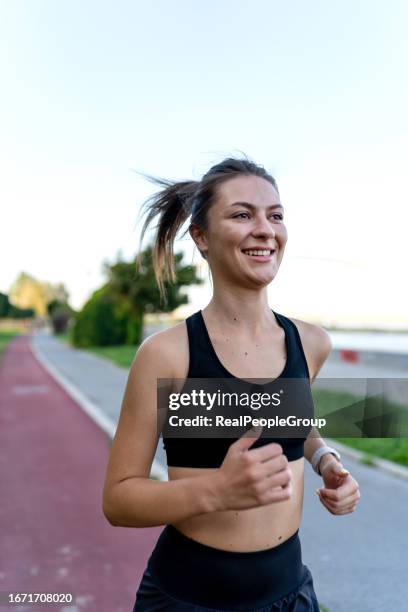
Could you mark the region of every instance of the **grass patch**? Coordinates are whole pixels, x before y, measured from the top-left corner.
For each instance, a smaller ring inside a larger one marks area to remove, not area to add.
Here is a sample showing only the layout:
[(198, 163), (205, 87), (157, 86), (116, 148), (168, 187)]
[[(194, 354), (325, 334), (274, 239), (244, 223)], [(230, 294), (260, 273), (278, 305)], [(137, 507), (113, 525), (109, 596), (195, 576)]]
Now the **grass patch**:
[(17, 330), (8, 330), (6, 331), (0, 331), (0, 358), (1, 360), (1, 356), (5, 349), (7, 345), (15, 336), (20, 335), (20, 332)]
[[(324, 390), (312, 390), (317, 416), (327, 416), (336, 411), (342, 411), (332, 415), (328, 421), (328, 426), (321, 432), (323, 437), (329, 437), (364, 453), (361, 461), (368, 465), (375, 465), (375, 457), (383, 458), (408, 467), (408, 437), (401, 437), (407, 428), (408, 413), (405, 407), (389, 402), (379, 406), (378, 414), (386, 412), (384, 419), (389, 419), (383, 422), (381, 416), (377, 418), (377, 425), (386, 423), (389, 437), (366, 437), (358, 436), (358, 430), (355, 425), (356, 417), (358, 410), (355, 405), (363, 398), (348, 393)], [(364, 413), (366, 417), (371, 408), (376, 415), (376, 407), (374, 403)], [(400, 437), (391, 437), (393, 434)], [(343, 436), (339, 437), (340, 432)]]
[(365, 453), (367, 457), (373, 456), (376, 457), (380, 457), (408, 467), (408, 438), (367, 438), (363, 439), (353, 438), (335, 438), (340, 442)]
[(65, 332), (67, 333), (55, 334), (54, 333), (54, 337), (68, 344), (71, 344), (70, 336), (69, 332)]
[(320, 612), (329, 612), (328, 608), (324, 605), (323, 604), (319, 604), (319, 608)]
[(135, 356), (138, 346), (139, 345), (121, 345), (119, 346), (97, 347), (89, 347), (87, 350), (99, 356), (107, 359), (111, 361), (115, 364), (121, 367), (129, 369)]
[(363, 455), (360, 460), (360, 464), (361, 463), (368, 466), (374, 467), (376, 466), (375, 459), (375, 458), (370, 455)]
[[(120, 367), (129, 369), (134, 358), (139, 345), (117, 345), (113, 346), (100, 347), (98, 346), (93, 347), (89, 347), (80, 350), (86, 350), (95, 354), (98, 356), (109, 360)], [(63, 342), (72, 346), (69, 333), (59, 334), (55, 337)]]

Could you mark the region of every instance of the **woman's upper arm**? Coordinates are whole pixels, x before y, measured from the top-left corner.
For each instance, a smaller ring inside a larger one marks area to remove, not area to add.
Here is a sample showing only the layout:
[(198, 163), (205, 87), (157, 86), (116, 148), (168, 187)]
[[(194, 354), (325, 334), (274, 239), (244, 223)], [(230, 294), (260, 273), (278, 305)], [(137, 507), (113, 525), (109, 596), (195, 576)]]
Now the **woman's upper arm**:
[(313, 382), (329, 355), (332, 348), (332, 343), (329, 333), (321, 326), (296, 319), (291, 319), (297, 326), (301, 339), (309, 369), (311, 382)]
[(169, 352), (168, 344), (162, 334), (157, 334), (145, 340), (139, 348), (131, 366), (122, 402), (120, 415), (116, 432), (112, 443), (106, 477), (105, 489), (129, 478), (136, 477), (143, 477), (148, 478), (158, 442), (157, 419), (157, 378), (172, 378), (173, 374)]
[(331, 338), (327, 331), (323, 328), (317, 325), (313, 325), (309, 334), (309, 346), (313, 365), (311, 375), (311, 382), (313, 382), (330, 354), (332, 347)]

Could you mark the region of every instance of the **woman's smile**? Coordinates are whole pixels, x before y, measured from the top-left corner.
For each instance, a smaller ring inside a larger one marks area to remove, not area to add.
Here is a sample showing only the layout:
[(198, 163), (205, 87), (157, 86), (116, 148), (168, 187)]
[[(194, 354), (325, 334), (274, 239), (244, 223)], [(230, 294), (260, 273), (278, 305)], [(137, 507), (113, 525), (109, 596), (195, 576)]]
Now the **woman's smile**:
[(261, 262), (268, 262), (272, 260), (275, 254), (275, 249), (263, 249), (257, 248), (259, 249), (241, 249), (241, 252), (246, 256), (250, 258), (251, 260)]

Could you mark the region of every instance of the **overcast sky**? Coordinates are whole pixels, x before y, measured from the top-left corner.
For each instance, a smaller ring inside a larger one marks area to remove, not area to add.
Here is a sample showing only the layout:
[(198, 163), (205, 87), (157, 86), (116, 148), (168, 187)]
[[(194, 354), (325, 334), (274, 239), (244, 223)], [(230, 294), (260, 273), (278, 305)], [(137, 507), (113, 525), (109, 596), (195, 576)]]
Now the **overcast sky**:
[[(103, 281), (102, 261), (114, 261), (119, 249), (129, 260), (135, 253), (138, 236), (136, 222), (139, 205), (152, 189), (132, 169), (172, 178), (198, 178), (214, 163), (241, 150), (266, 167), (276, 176), (285, 208), (289, 239), (282, 266), (270, 289), (270, 306), (286, 314), (324, 322), (408, 326), (408, 301), (406, 287), (407, 199), (408, 5), (404, 0), (245, 1), (241, 0), (165, 1), (40, 0), (0, 1), (1, 136), (0, 141), (2, 224), (0, 247), (0, 291), (6, 292), (21, 270), (49, 282), (65, 282), (73, 305), (78, 308)], [(208, 287), (193, 290), (191, 309), (205, 307), (211, 294)], [(189, 263), (194, 253), (187, 240), (180, 243)]]

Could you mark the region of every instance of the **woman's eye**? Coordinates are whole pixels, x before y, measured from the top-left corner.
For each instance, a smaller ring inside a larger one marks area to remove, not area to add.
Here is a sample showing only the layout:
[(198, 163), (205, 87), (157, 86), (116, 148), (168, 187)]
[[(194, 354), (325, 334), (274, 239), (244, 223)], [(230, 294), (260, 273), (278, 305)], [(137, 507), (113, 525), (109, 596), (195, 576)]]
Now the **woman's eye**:
[[(232, 218), (249, 218), (250, 216), (251, 215), (247, 212), (242, 212), (237, 214)], [(283, 215), (280, 213), (274, 213), (271, 217), (276, 220), (283, 220)]]

